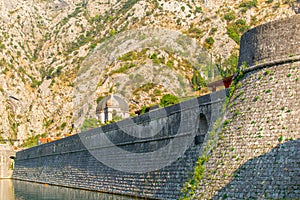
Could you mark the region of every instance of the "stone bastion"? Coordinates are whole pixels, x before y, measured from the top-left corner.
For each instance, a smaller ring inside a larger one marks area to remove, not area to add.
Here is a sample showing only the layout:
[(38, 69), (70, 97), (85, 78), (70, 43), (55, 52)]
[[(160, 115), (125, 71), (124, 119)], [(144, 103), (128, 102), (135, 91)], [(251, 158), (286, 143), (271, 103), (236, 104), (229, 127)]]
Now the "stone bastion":
[(299, 99), (300, 89), (300, 15), (296, 15), (286, 19), (272, 22), (251, 29), (242, 36), (238, 68), (238, 72), (235, 77), (234, 91), (230, 98), (224, 118), (224, 126), (208, 159), (201, 167), (198, 163), (198, 168), (206, 170), (195, 178), (196, 189), (190, 190), (186, 196), (191, 199), (300, 199), (300, 162), (300, 103)]

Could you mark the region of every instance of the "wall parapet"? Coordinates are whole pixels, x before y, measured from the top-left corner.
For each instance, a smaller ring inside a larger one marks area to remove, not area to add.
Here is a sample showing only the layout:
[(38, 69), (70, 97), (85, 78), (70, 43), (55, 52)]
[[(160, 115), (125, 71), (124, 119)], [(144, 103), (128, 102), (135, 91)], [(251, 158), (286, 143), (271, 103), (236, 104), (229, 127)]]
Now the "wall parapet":
[[(178, 104), (166, 107), (162, 109), (155, 110), (150, 113), (146, 113), (142, 115), (129, 119), (125, 119), (119, 122), (106, 125), (93, 130), (87, 131), (45, 144), (37, 146), (18, 152), (17, 160), (35, 158), (42, 157), (50, 155), (58, 154), (62, 154), (74, 152), (87, 151), (86, 147), (81, 142), (82, 136), (87, 135), (91, 135), (100, 133), (103, 134), (111, 135), (116, 138), (118, 137), (118, 131), (121, 127), (124, 129), (128, 129), (136, 125), (140, 125), (147, 124), (152, 121), (161, 119), (165, 117), (169, 117), (173, 115), (179, 115), (183, 112), (198, 109), (196, 108), (202, 107), (223, 104), (226, 95), (226, 91), (222, 91), (211, 94), (202, 96), (197, 98), (197, 103), (189, 103), (196, 100), (189, 100), (185, 101), (185, 106), (183, 107)], [(155, 141), (162, 140), (171, 139), (175, 136), (169, 135), (158, 135), (154, 138), (138, 139), (130, 137), (128, 138), (122, 138), (126, 140), (117, 140), (114, 144), (119, 146), (126, 145), (133, 145), (139, 143)], [(209, 111), (205, 111), (207, 118), (211, 118)], [(184, 137), (185, 133), (179, 133), (176, 137), (180, 136)], [(214, 115), (213, 116), (213, 121), (216, 120)], [(70, 147), (74, 144), (78, 144), (76, 146)], [(130, 123), (131, 119), (133, 123)], [(69, 151), (64, 151), (66, 149)]]
[(250, 30), (243, 34), (240, 44), (241, 47), (240, 50), (238, 66), (240, 66), (245, 62), (250, 67), (279, 60), (289, 59), (291, 57), (296, 57), (300, 55), (300, 15), (295, 15), (286, 19), (270, 22), (259, 26)]
[(249, 72), (258, 70), (264, 68), (269, 67), (282, 65), (287, 63), (291, 63), (300, 61), (300, 56), (295, 56), (287, 58), (283, 59), (280, 59), (273, 61), (268, 62), (255, 65), (254, 65), (243, 70), (244, 73), (249, 73)]

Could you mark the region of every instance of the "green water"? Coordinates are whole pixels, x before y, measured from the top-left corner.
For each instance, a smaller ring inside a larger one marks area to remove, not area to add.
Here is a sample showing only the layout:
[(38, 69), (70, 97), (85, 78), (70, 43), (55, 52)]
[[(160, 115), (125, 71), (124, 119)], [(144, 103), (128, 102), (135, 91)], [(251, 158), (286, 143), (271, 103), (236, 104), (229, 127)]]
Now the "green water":
[(114, 195), (102, 193), (83, 190), (61, 187), (35, 183), (28, 182), (15, 180), (5, 179), (0, 179), (0, 200), (133, 200), (133, 199), (137, 200), (138, 198), (127, 197), (125, 196)]

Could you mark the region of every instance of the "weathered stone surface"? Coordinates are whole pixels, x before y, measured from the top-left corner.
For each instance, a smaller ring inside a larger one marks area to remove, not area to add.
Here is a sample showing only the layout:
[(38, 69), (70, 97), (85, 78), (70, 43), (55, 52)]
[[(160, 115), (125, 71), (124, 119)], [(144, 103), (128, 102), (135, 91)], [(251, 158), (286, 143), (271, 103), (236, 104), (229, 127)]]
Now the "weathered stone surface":
[[(196, 145), (194, 139), (196, 135), (205, 135), (209, 128), (218, 117), (221, 112), (223, 103), (226, 95), (225, 91), (221, 91), (216, 93), (200, 97), (183, 103), (157, 110), (151, 112), (133, 119), (134, 123), (141, 126), (146, 126), (150, 124), (152, 128), (160, 130), (152, 137), (145, 137), (150, 133), (142, 132), (144, 138), (134, 137), (126, 133), (134, 131), (129, 122), (125, 120), (119, 124), (112, 124), (50, 143), (43, 145), (34, 147), (17, 153), (16, 166), (14, 171), (13, 178), (23, 180), (39, 182), (114, 193), (162, 199), (175, 199), (179, 197), (183, 185), (187, 180), (193, 169), (202, 148), (203, 138), (197, 141), (199, 145)], [(177, 152), (175, 151), (185, 145), (185, 139), (190, 137), (188, 149), (176, 160), (163, 168), (158, 168), (161, 166)], [(113, 161), (127, 167), (125, 171), (116, 170), (117, 166), (108, 166), (99, 161), (106, 157), (106, 162)], [(114, 152), (116, 146), (127, 152), (136, 153), (134, 158), (123, 152), (119, 154)], [(160, 151), (169, 144), (169, 151), (166, 155), (160, 154), (151, 154), (151, 152)], [(107, 137), (114, 145), (108, 146), (105, 144), (103, 136)], [(143, 169), (152, 169), (158, 166), (156, 170), (143, 173)], [(206, 124), (205, 131), (198, 125)], [(175, 139), (179, 139), (179, 143), (173, 142)], [(138, 156), (148, 152), (147, 156)]]
[(261, 25), (257, 27), (250, 30), (243, 35), (241, 41), (241, 45), (239, 59), (239, 67), (245, 61), (249, 67), (260, 63), (266, 63), (272, 61), (283, 59), (286, 59), (290, 57), (295, 57), (300, 55), (300, 15), (293, 15), (295, 16), (282, 20), (276, 21)]
[[(245, 76), (237, 83), (235, 91), (229, 103), (227, 112), (225, 116), (228, 123), (221, 133), (216, 148), (212, 153), (209, 160), (205, 165), (206, 169), (204, 176), (197, 187), (195, 199), (291, 199), (300, 199), (300, 193), (300, 139), (300, 105), (298, 97), (300, 93), (300, 62), (297, 57), (300, 53), (300, 16), (295, 16), (286, 20), (274, 22), (252, 29), (243, 36), (239, 64), (246, 60), (249, 68), (244, 70)], [(272, 62), (279, 58), (281, 62)]]
[(13, 161), (11, 158), (11, 157), (15, 157), (15, 151), (8, 145), (4, 144), (0, 144), (0, 178), (11, 178), (13, 171)]

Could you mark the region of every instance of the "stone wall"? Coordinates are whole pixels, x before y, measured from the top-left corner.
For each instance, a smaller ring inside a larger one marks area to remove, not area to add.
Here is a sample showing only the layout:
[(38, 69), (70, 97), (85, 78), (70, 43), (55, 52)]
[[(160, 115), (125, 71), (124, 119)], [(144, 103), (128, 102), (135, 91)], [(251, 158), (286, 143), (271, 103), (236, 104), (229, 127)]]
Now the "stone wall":
[(5, 144), (0, 144), (0, 178), (11, 178), (13, 171), (13, 161), (11, 158), (11, 157), (15, 157), (15, 151), (9, 145)]
[(244, 62), (249, 66), (271, 62), (289, 59), (294, 58), (300, 55), (300, 15), (296, 15), (288, 19), (276, 21), (261, 25), (248, 31), (242, 36), (240, 45), (239, 66)]
[(300, 103), (299, 99), (300, 89), (300, 62), (297, 57), (300, 53), (300, 16), (298, 15), (282, 21), (278, 21), (263, 25), (249, 31), (242, 36), (239, 65), (246, 61), (249, 67), (243, 71), (244, 75), (235, 86), (235, 90), (230, 100), (225, 117), (224, 124), (227, 124), (220, 133), (215, 150), (213, 150), (208, 161), (203, 165), (206, 169), (202, 179), (200, 179), (194, 194), (191, 198), (198, 199), (300, 199)]
[[(161, 109), (133, 118), (133, 124), (127, 120), (82, 133), (54, 142), (34, 147), (17, 153), (15, 168), (13, 178), (27, 181), (31, 181), (106, 192), (160, 199), (175, 199), (179, 197), (181, 189), (193, 170), (198, 157), (201, 153), (202, 145), (206, 133), (220, 115), (226, 94), (225, 90), (204, 96)], [(152, 135), (151, 129), (159, 130), (156, 134)], [(149, 131), (143, 127), (150, 127)]]

